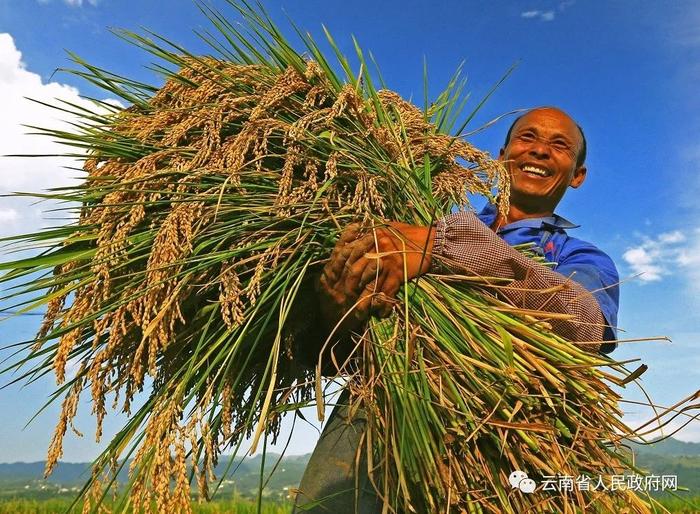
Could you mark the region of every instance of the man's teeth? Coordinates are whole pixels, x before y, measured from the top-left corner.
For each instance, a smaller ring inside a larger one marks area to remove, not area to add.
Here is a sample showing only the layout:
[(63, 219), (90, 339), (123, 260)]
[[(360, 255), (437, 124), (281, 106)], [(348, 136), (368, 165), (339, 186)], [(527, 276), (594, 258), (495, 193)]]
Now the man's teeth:
[(547, 171), (542, 169), (531, 166), (525, 166), (524, 168), (523, 166), (523, 171), (530, 173), (533, 173), (540, 176), (545, 176), (547, 175)]

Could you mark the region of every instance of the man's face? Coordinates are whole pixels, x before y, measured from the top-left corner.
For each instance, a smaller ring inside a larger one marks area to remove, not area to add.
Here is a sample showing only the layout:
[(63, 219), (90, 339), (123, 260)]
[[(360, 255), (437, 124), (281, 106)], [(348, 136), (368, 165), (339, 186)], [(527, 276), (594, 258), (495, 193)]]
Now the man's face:
[(500, 154), (499, 159), (505, 161), (511, 175), (511, 204), (526, 212), (543, 213), (552, 213), (569, 186), (576, 188), (583, 184), (587, 169), (583, 166), (577, 166), (576, 162), (583, 143), (581, 133), (573, 120), (563, 112), (553, 108), (543, 108), (529, 112), (520, 119), (513, 128), (509, 142)]

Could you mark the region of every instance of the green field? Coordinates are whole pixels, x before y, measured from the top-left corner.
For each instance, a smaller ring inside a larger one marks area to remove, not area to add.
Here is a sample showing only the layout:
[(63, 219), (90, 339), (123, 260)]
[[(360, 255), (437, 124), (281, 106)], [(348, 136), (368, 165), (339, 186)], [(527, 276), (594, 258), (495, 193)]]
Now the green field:
[(664, 506), (672, 512), (699, 513), (700, 511), (700, 497), (695, 497), (688, 499), (677, 499), (673, 498), (669, 499), (662, 499), (661, 501)]
[[(89, 476), (90, 463), (60, 463), (49, 480), (41, 479), (45, 462), (0, 464), (0, 514), (36, 514), (65, 513)], [(665, 493), (654, 494), (670, 512), (700, 513), (700, 443), (687, 443), (668, 439), (649, 446), (635, 447), (637, 466), (659, 475), (677, 475), (678, 485), (686, 490), (677, 492), (678, 500)], [(215, 470), (217, 476), (222, 478), (215, 502), (201, 504), (193, 503), (193, 512), (197, 514), (217, 514), (232, 513), (251, 514), (257, 512), (256, 500), (259, 488), (261, 457), (257, 456), (236, 464), (237, 471), (233, 474), (226, 472), (229, 462), (223, 458)], [(263, 514), (291, 514), (291, 505), (288, 499), (290, 491), (298, 486), (310, 455), (282, 457), (270, 454), (266, 462), (265, 475), (272, 474), (263, 493)], [(120, 482), (124, 484), (128, 478), (120, 475)], [(73, 511), (79, 513), (83, 509), (79, 508)]]
[[(0, 502), (0, 514), (62, 514), (67, 512), (72, 500), (67, 499), (56, 499), (38, 500), (24, 499), (6, 500)], [(256, 502), (241, 499), (240, 500), (218, 501), (203, 504), (193, 503), (193, 513), (198, 514), (254, 514), (258, 513)], [(264, 502), (262, 506), (262, 514), (289, 514), (292, 510), (292, 503), (286, 503)], [(77, 513), (82, 512), (82, 505), (70, 511)]]
[[(32, 500), (25, 499), (0, 501), (0, 514), (61, 514), (66, 512), (71, 503), (69, 499)], [(218, 501), (203, 504), (193, 503), (193, 513), (198, 514), (254, 514), (258, 512), (256, 503), (243, 499), (238, 500)], [(700, 496), (683, 501), (678, 499), (663, 499), (662, 504), (672, 512), (700, 513)], [(291, 503), (284, 503), (264, 502), (262, 506), (262, 514), (291, 514), (292, 507)], [(82, 512), (79, 507), (72, 512)]]

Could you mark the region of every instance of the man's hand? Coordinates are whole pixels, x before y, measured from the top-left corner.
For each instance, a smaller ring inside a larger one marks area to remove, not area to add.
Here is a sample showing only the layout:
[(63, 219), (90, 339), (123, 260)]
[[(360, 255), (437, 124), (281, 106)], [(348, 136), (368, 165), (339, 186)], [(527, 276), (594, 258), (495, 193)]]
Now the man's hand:
[(434, 240), (434, 229), (395, 222), (390, 222), (386, 226), (364, 230), (358, 225), (351, 225), (342, 233), (320, 278), (318, 288), (321, 309), (328, 331), (335, 330), (341, 338), (362, 326), (371, 313), (383, 317), (390, 315), (395, 296), (403, 283), (429, 271), (431, 260), (431, 252)]

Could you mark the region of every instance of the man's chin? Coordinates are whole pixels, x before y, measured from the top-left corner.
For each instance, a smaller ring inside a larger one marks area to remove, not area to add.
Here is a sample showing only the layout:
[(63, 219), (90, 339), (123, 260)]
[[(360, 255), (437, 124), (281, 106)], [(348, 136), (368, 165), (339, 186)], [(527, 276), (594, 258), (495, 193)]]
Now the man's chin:
[(543, 193), (519, 189), (511, 189), (510, 200), (510, 206), (526, 213), (532, 213), (553, 212), (558, 202), (550, 196), (542, 194)]

